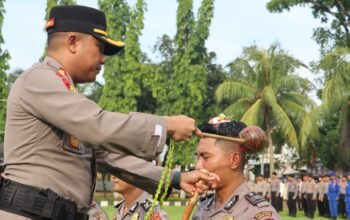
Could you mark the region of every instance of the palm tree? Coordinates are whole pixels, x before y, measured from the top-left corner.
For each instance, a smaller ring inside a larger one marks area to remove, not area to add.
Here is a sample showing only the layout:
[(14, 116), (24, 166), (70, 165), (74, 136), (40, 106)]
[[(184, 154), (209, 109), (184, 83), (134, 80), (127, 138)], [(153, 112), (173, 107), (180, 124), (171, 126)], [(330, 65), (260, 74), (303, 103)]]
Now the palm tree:
[(270, 158), (270, 176), (274, 169), (274, 157), (272, 135), (273, 132), (277, 132), (283, 136), (286, 143), (293, 147), (299, 148), (298, 138), (296, 128), (301, 122), (307, 111), (313, 108), (315, 104), (307, 95), (314, 87), (312, 83), (306, 79), (300, 77), (295, 74), (296, 69), (302, 67), (307, 68), (304, 64), (281, 49), (278, 44), (273, 44), (267, 49), (260, 48), (254, 45), (243, 49), (243, 54), (227, 66), (230, 68), (231, 79), (221, 84), (216, 91), (216, 100), (220, 103), (229, 105), (223, 112), (231, 118), (239, 118), (249, 125), (259, 125), (265, 130), (268, 138), (268, 142)]
[(323, 109), (322, 110), (323, 114), (331, 115), (335, 113), (340, 112), (339, 128), (341, 129), (341, 138), (339, 150), (339, 157), (337, 161), (339, 168), (345, 170), (346, 172), (349, 165), (350, 127), (350, 109), (349, 111), (350, 103), (350, 48), (337, 48), (326, 53), (318, 63), (315, 68), (316, 71), (323, 73), (325, 81), (324, 84), (324, 88), (322, 92)]

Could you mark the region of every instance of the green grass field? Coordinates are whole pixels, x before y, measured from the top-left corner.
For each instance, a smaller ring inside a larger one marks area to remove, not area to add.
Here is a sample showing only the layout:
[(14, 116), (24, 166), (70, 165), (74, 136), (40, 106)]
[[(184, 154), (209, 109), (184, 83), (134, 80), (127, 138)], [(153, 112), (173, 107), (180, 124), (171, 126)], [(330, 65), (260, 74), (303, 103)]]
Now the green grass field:
[[(168, 214), (169, 219), (172, 220), (177, 220), (181, 219), (183, 213), (185, 208), (184, 206), (177, 207), (173, 206), (165, 206), (164, 209)], [(289, 217), (288, 214), (287, 210), (284, 210), (281, 214), (280, 212), (280, 216), (282, 220), (307, 220), (310, 218), (306, 218), (303, 213), (304, 212), (298, 212), (297, 217), (295, 218)], [(114, 208), (112, 206), (108, 206), (103, 208), (108, 214), (111, 220), (114, 212)], [(318, 213), (315, 213), (315, 217), (314, 220), (324, 220), (328, 218), (320, 217), (319, 218)]]

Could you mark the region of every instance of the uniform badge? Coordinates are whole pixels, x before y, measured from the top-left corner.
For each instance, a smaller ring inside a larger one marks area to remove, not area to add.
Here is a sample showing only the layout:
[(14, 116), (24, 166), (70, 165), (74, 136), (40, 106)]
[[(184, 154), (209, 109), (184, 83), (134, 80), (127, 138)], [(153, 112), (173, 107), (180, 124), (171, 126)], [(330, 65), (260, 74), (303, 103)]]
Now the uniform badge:
[(262, 211), (258, 213), (254, 216), (254, 220), (260, 220), (266, 217), (272, 217), (272, 211)]
[(139, 218), (139, 214), (137, 213), (133, 213), (131, 217), (131, 220), (138, 220)]
[(72, 148), (78, 148), (80, 143), (80, 141), (76, 138), (74, 136), (70, 135), (69, 138), (69, 143)]
[(45, 26), (46, 30), (55, 26), (55, 18), (51, 18), (47, 20), (46, 27)]
[(234, 220), (233, 216), (230, 216), (229, 215), (222, 217), (221, 220)]
[(151, 216), (150, 215), (150, 220), (161, 220), (161, 218), (159, 212), (153, 212)]

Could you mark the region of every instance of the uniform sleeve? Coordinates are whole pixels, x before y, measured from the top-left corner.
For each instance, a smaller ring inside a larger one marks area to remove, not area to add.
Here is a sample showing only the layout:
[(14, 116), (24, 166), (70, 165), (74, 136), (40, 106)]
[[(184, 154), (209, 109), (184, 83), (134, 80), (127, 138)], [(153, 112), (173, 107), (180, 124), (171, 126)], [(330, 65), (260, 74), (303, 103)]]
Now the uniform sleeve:
[[(96, 159), (98, 166), (110, 173), (127, 182), (154, 195), (156, 192), (163, 169), (162, 167), (156, 166), (152, 163), (133, 156), (128, 155), (124, 155), (106, 152), (104, 151), (99, 150), (95, 151)], [(170, 181), (172, 181), (174, 174), (173, 170), (170, 173)], [(164, 187), (162, 191), (164, 193)], [(168, 193), (169, 188), (166, 192)]]
[(142, 158), (153, 159), (155, 155), (162, 152), (166, 137), (166, 131), (164, 119), (160, 116), (138, 113), (124, 114), (106, 111), (100, 108), (97, 104), (80, 94), (69, 91), (59, 77), (51, 69), (36, 69), (24, 78), (20, 93), (19, 100), (25, 111), (41, 120), (74, 136), (87, 145), (93, 146), (97, 148), (116, 153), (122, 153), (131, 154)]

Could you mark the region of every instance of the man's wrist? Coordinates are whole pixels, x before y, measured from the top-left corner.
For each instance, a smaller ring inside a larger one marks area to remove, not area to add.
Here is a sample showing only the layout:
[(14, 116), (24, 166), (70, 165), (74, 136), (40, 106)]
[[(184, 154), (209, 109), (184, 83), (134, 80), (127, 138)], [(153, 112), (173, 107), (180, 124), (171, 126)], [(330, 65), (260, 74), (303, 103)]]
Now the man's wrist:
[(173, 178), (172, 184), (173, 182), (173, 188), (180, 190), (181, 188), (180, 182), (181, 172), (177, 171), (175, 171)]

